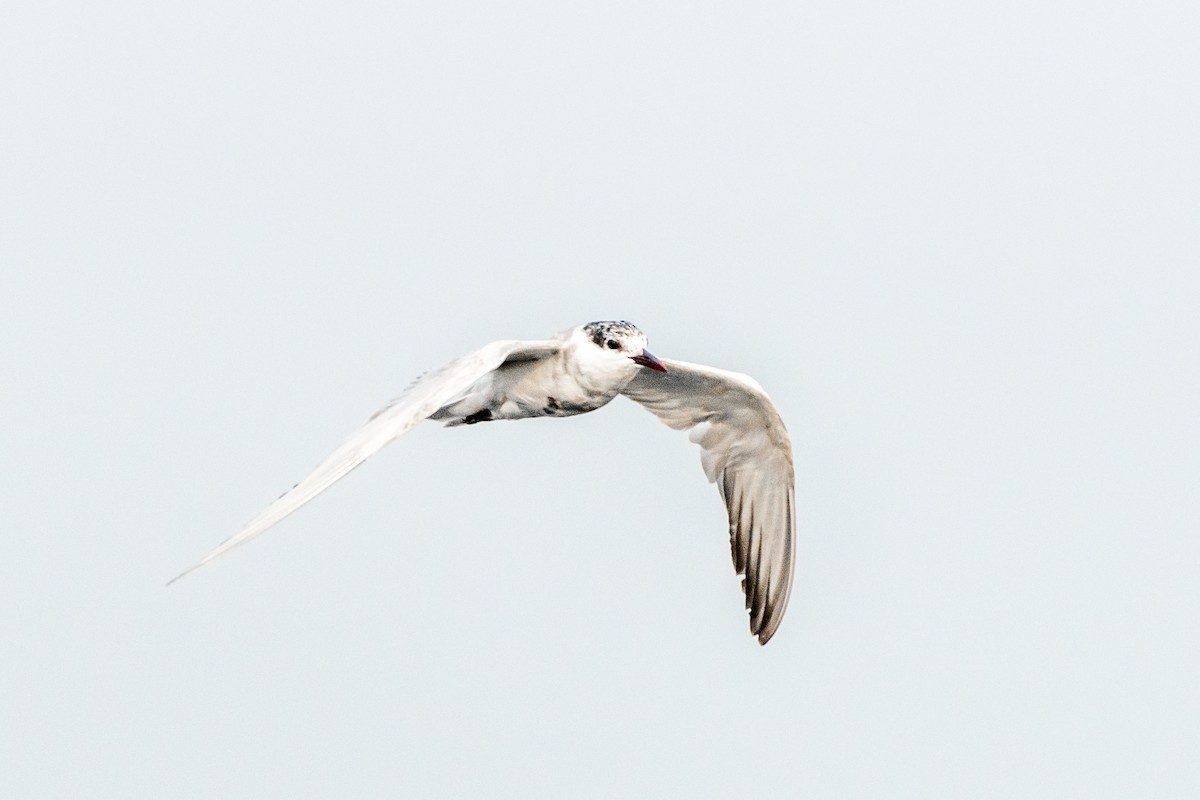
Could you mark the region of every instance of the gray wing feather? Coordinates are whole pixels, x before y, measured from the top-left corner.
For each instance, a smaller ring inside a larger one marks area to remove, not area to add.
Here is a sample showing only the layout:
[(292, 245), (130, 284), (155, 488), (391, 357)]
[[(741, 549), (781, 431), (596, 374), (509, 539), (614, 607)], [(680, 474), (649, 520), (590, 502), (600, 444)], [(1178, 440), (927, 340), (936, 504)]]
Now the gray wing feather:
[(509, 361), (528, 361), (547, 357), (559, 351), (562, 342), (552, 340), (536, 341), (502, 340), (487, 345), (419, 378), (398, 397), (376, 413), (306, 477), (272, 503), (242, 529), (210, 552), (198, 562), (169, 582), (174, 582), (262, 533), (315, 497), (398, 437), (405, 433), (462, 393), (483, 376)]
[(731, 549), (735, 569), (742, 578), (751, 631), (763, 645), (773, 636), (784, 614), (791, 591), (795, 551), (794, 474), (790, 439), (779, 413), (762, 388), (748, 376), (698, 365), (666, 360), (667, 373), (641, 369), (622, 393), (647, 408), (669, 426), (677, 430), (692, 429), (688, 439), (700, 446), (702, 466), (708, 479), (716, 484), (727, 507)]

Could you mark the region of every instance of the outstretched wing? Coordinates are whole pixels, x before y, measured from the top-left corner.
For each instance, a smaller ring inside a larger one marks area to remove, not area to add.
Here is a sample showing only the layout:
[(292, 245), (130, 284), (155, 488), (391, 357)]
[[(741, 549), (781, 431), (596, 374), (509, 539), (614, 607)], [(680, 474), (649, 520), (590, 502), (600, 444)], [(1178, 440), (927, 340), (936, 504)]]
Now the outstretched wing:
[(794, 476), (790, 439), (779, 413), (762, 388), (750, 377), (695, 364), (665, 360), (666, 373), (642, 369), (622, 392), (654, 413), (667, 425), (677, 430), (692, 429), (689, 439), (702, 447), (702, 463), (707, 479), (717, 484), (728, 510), (732, 555), (736, 571), (742, 575), (751, 631), (763, 645), (773, 636), (784, 614), (790, 593), (794, 566), (795, 537)]
[(487, 345), (419, 378), (398, 397), (375, 414), (305, 478), (278, 498), (241, 530), (214, 549), (193, 566), (171, 580), (168, 585), (262, 533), (315, 497), (395, 439), (411, 429), (466, 390), (479, 379), (507, 362), (538, 360), (557, 353), (562, 343), (554, 340), (534, 341), (502, 340)]

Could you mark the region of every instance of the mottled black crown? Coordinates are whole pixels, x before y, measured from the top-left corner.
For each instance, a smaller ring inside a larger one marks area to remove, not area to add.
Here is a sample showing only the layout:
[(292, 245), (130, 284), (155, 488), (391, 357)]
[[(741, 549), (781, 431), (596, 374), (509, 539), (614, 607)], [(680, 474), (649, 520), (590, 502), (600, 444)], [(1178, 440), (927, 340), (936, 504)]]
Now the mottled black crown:
[(583, 326), (583, 330), (598, 347), (603, 347), (606, 340), (615, 335), (622, 338), (640, 334), (640, 330), (631, 322), (621, 320), (619, 321), (601, 321), (591, 322)]

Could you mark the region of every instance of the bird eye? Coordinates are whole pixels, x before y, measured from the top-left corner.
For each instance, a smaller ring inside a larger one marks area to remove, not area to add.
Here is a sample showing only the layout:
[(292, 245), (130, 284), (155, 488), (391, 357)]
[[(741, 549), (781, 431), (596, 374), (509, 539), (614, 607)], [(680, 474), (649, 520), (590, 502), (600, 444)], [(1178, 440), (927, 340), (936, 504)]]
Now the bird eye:
[(619, 344), (616, 340), (610, 339), (605, 343), (609, 349), (617, 349), (621, 346)]

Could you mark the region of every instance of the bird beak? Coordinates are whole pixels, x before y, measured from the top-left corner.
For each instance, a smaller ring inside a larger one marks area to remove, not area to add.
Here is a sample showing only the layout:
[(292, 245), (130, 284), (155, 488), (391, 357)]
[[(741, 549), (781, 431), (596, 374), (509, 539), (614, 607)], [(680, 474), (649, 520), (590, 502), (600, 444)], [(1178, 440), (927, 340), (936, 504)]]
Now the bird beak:
[(633, 361), (638, 364), (660, 372), (667, 372), (667, 369), (661, 360), (644, 348), (640, 355), (630, 356)]

